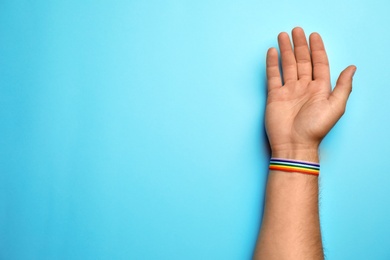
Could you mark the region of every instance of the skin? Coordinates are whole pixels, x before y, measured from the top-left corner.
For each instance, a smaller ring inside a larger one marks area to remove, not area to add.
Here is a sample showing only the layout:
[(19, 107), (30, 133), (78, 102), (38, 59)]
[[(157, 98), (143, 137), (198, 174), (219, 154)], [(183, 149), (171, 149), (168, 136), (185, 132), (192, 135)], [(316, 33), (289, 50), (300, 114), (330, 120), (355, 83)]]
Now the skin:
[[(293, 47), (287, 33), (283, 32), (279, 34), (278, 41), (281, 57), (282, 76), (279, 69), (278, 51), (274, 48), (270, 48), (267, 53), (266, 68), (268, 83), (268, 95), (265, 116), (265, 125), (273, 157), (315, 162), (319, 162), (318, 149), (321, 141), (341, 117), (344, 114), (348, 98), (352, 90), (352, 79), (356, 70), (356, 66), (349, 66), (341, 73), (333, 90), (330, 81), (329, 63), (323, 42), (320, 35), (316, 32), (310, 35), (308, 44), (303, 29), (298, 27), (292, 30)], [(263, 220), (253, 259), (264, 259), (268, 260), (277, 259), (324, 259), (323, 253), (318, 208), (318, 176), (279, 171), (269, 171)]]

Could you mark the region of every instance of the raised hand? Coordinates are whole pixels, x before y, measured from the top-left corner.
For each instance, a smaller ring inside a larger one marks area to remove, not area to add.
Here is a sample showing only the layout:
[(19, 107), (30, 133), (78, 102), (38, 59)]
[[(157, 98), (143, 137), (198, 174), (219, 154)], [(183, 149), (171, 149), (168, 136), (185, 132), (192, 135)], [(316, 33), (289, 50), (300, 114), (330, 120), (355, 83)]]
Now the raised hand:
[(316, 160), (317, 152), (320, 142), (344, 113), (349, 95), (352, 90), (352, 77), (356, 70), (356, 66), (349, 66), (341, 73), (333, 90), (330, 83), (329, 63), (322, 39), (318, 33), (311, 34), (309, 39), (310, 47), (309, 47), (303, 30), (298, 27), (292, 30), (293, 48), (288, 34), (283, 32), (279, 34), (278, 41), (281, 55), (282, 69), (282, 76), (279, 68), (278, 53), (275, 48), (270, 48), (267, 54), (266, 67), (268, 83), (268, 95), (265, 118), (265, 124), (273, 156), (277, 157)]

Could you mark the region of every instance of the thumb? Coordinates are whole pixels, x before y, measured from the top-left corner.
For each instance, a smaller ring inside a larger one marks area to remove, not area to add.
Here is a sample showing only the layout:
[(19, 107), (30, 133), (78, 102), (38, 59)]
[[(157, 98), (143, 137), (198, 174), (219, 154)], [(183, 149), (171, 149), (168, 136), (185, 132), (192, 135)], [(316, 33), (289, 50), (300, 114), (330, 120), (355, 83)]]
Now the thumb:
[(352, 91), (352, 79), (355, 72), (357, 68), (355, 66), (351, 65), (346, 68), (346, 69), (342, 71), (336, 83), (336, 85), (329, 98), (329, 99), (334, 105), (337, 110), (342, 114), (344, 113), (346, 106), (347, 101), (349, 96)]

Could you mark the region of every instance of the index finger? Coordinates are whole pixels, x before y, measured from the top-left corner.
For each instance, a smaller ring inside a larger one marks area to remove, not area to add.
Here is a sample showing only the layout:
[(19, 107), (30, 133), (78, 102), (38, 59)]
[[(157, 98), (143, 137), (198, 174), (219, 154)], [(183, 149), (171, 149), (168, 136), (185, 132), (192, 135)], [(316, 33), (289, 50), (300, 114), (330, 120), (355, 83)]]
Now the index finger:
[(313, 79), (315, 80), (319, 79), (320, 80), (330, 81), (330, 77), (329, 64), (326, 52), (321, 36), (317, 33), (312, 33), (309, 39), (312, 58), (313, 68)]

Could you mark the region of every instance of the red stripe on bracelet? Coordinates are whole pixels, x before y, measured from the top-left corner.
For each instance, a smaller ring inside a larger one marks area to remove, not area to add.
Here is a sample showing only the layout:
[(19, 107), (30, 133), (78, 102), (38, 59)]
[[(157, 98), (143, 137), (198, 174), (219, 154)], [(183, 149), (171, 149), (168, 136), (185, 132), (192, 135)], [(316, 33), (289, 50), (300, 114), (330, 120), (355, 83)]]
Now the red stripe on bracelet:
[(271, 165), (269, 167), (270, 170), (276, 170), (290, 172), (295, 172), (300, 173), (313, 175), (318, 176), (319, 174), (319, 170), (314, 170), (297, 167), (289, 166)]

